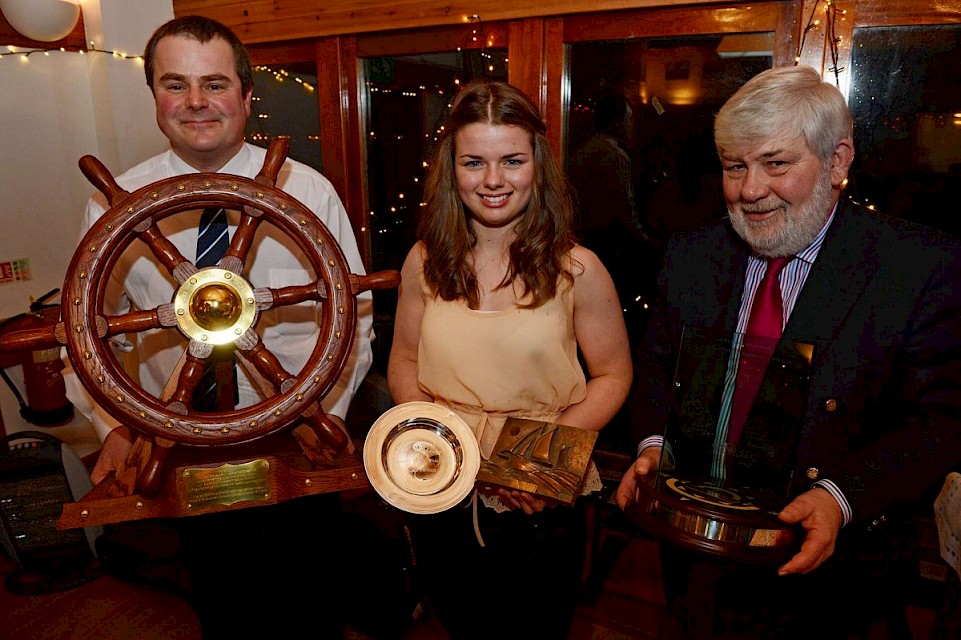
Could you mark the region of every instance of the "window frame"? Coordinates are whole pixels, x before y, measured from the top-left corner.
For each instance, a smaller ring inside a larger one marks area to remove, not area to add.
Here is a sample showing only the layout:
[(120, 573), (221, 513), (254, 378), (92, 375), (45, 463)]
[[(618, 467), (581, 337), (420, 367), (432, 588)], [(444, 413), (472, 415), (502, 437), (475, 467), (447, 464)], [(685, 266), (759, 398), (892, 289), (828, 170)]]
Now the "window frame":
[[(773, 63), (778, 66), (799, 62), (818, 68), (825, 77), (833, 73), (825, 24), (811, 25), (811, 18), (827, 5), (821, 0), (785, 0), (769, 2), (650, 7), (509, 20), (482, 24), (507, 42), (510, 81), (530, 95), (546, 115), (549, 139), (559, 155), (563, 155), (567, 136), (565, 114), (569, 106), (569, 81), (566, 55), (569, 44), (594, 40), (744, 33), (774, 31), (777, 44)], [(314, 56), (318, 64), (318, 105), (322, 122), (321, 140), (325, 175), (331, 180), (345, 204), (366, 264), (370, 264), (370, 247), (365, 237), (367, 204), (366, 163), (363, 124), (367, 120), (362, 63), (364, 57), (444, 51), (460, 45), (466, 25), (368, 32), (249, 45), (256, 65)], [(850, 82), (851, 41), (855, 29), (863, 27), (961, 24), (961, 12), (951, 12), (935, 0), (890, 3), (885, 0), (835, 0), (838, 82), (846, 96)]]

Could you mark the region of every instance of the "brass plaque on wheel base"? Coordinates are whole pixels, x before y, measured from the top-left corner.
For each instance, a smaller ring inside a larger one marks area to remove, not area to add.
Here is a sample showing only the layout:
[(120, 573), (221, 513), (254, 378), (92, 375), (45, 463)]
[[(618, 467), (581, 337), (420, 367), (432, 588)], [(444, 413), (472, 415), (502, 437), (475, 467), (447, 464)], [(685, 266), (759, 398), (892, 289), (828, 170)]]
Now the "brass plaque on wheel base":
[(189, 509), (198, 509), (213, 506), (226, 506), (245, 501), (267, 501), (270, 497), (270, 490), (268, 482), (269, 462), (263, 458), (239, 464), (228, 463), (215, 467), (196, 467), (184, 468), (181, 473), (186, 491), (185, 506)]
[(353, 454), (345, 454), (335, 459), (332, 467), (316, 465), (306, 459), (295, 439), (284, 433), (239, 446), (204, 449), (187, 447), (174, 448), (165, 462), (167, 473), (159, 494), (150, 498), (137, 493), (125, 493), (113, 474), (95, 486), (78, 502), (66, 504), (56, 527), (63, 529), (154, 518), (183, 517), (243, 508), (254, 508), (310, 495), (370, 488), (363, 466)]

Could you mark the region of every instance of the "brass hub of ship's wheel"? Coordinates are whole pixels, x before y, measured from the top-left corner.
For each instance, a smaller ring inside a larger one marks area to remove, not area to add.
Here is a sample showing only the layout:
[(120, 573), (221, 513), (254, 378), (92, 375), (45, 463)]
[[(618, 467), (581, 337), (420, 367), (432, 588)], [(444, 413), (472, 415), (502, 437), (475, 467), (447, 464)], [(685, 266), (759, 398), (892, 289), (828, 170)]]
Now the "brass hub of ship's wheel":
[(174, 308), (179, 329), (191, 339), (213, 345), (221, 345), (234, 342), (255, 324), (257, 316), (256, 301), (253, 288), (243, 277), (226, 270), (209, 266), (189, 277), (177, 290), (174, 300)]

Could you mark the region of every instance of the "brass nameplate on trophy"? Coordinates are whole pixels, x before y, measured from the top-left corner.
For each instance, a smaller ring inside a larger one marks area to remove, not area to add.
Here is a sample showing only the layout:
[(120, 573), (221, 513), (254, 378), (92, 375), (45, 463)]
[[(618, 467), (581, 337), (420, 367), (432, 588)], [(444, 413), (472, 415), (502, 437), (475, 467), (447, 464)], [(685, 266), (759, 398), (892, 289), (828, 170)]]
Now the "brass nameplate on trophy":
[(508, 418), (499, 436), (489, 460), (482, 462), (475, 485), (482, 492), (491, 493), (501, 488), (525, 491), (551, 501), (571, 505), (580, 493), (581, 485), (586, 474), (597, 438), (597, 432), (549, 422), (516, 418)]
[(240, 464), (229, 463), (216, 467), (195, 467), (182, 469), (182, 477), (186, 490), (186, 508), (194, 509), (215, 506), (227, 506), (243, 501), (264, 501), (270, 499), (270, 489), (268, 483), (269, 462), (263, 458)]

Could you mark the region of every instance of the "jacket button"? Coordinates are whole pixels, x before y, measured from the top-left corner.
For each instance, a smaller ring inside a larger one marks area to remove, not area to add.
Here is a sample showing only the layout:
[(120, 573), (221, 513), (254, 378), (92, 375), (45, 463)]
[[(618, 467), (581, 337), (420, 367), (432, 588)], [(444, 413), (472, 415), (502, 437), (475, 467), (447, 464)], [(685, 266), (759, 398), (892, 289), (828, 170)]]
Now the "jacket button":
[(824, 404), (826, 411), (831, 412), (836, 411), (837, 407), (837, 400), (833, 398), (829, 398), (831, 399), (826, 400)]
[(807, 478), (812, 481), (817, 479), (819, 476), (819, 471), (816, 467), (812, 467), (807, 469), (805, 473)]

